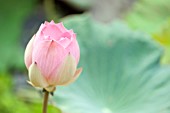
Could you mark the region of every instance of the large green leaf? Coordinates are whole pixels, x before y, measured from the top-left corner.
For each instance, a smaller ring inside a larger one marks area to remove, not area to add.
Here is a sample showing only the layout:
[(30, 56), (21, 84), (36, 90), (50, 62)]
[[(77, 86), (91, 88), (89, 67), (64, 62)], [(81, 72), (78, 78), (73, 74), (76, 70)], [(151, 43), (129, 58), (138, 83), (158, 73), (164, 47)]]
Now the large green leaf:
[(68, 86), (62, 87), (57, 87), (57, 91), (55, 93), (55, 102), (64, 112), (69, 113), (169, 113), (170, 101), (170, 67), (162, 67), (160, 64), (160, 57), (162, 53), (162, 50), (158, 44), (153, 41), (150, 37), (140, 32), (134, 32), (129, 29), (125, 25), (118, 23), (111, 23), (107, 25), (101, 24), (92, 20), (89, 16), (84, 15), (80, 16), (73, 16), (65, 19), (64, 21), (65, 25), (69, 28), (73, 28), (76, 33), (79, 40), (82, 52), (81, 53), (81, 58), (80, 65), (84, 68), (83, 72), (79, 78), (76, 82)]

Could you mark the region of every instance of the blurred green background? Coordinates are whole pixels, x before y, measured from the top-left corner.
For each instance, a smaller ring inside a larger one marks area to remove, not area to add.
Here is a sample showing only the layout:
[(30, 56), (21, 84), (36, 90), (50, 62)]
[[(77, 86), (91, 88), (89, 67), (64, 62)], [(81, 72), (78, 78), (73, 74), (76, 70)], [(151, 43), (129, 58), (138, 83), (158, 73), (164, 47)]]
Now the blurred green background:
[(79, 66), (84, 68), (83, 72), (79, 79), (74, 83), (68, 86), (62, 87), (59, 86), (53, 97), (50, 97), (48, 113), (170, 113), (170, 27), (170, 0), (26, 0), (0, 0), (0, 53), (0, 113), (41, 113), (42, 101), (42, 91), (34, 88), (27, 84), (27, 71), (23, 61), (25, 46), (38, 29), (41, 23), (53, 20), (56, 22), (63, 22), (68, 29), (73, 29), (77, 34), (77, 38), (79, 42), (81, 51), (81, 58)]

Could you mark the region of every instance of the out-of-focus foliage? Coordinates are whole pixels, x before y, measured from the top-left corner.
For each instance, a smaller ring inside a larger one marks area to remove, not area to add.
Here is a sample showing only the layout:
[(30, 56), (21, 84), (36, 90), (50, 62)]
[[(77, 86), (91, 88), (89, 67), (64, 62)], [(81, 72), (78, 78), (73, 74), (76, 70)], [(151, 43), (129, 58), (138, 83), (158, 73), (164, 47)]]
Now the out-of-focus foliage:
[(92, 3), (96, 0), (65, 0), (65, 2), (67, 2), (75, 7), (79, 9), (86, 9), (90, 8), (93, 4)]
[(16, 67), (20, 68), (23, 67), (23, 52), (22, 54), (23, 48), (21, 47), (21, 43), (18, 41), (21, 36), (22, 29), (24, 21), (29, 14), (29, 13), (33, 8), (36, 3), (37, 0), (26, 0), (28, 1), (22, 0), (1, 0), (0, 3), (0, 37), (1, 35), (0, 42), (0, 50), (1, 54), (0, 59), (0, 71), (4, 71), (7, 69)]
[(81, 59), (80, 66), (82, 66), (84, 70), (78, 81), (67, 87), (58, 87), (55, 96), (57, 105), (65, 112), (72, 113), (169, 113), (170, 111), (169, 106), (170, 108), (170, 72), (169, 67), (162, 67), (160, 64), (160, 58), (162, 54), (162, 48), (148, 36), (140, 32), (135, 32), (131, 31), (128, 27), (120, 23), (113, 22), (106, 25), (97, 22), (90, 18), (90, 16), (84, 15), (80, 16), (72, 16), (64, 19), (64, 23), (68, 28), (72, 28), (77, 34), (82, 51), (81, 55)]
[(1, 91), (0, 96), (1, 96), (0, 107), (0, 111), (3, 113), (21, 113), (27, 111), (29, 111), (29, 108), (22, 102), (18, 101), (18, 100), (14, 93), (12, 93), (12, 85), (11, 78), (9, 78), (9, 75), (1, 75), (0, 78), (0, 93)]
[[(162, 48), (149, 37), (141, 32), (132, 32), (127, 26), (122, 23), (116, 22), (105, 24), (99, 23), (94, 20), (88, 15), (84, 14), (85, 15), (71, 16), (63, 20), (67, 28), (73, 29), (77, 34), (77, 38), (79, 42), (81, 50), (81, 59), (80, 66), (84, 69), (82, 74), (76, 83), (65, 87), (57, 87), (57, 91), (55, 93), (55, 103), (67, 113), (170, 113), (170, 67), (160, 65), (160, 58), (163, 53)], [(35, 6), (39, 10), (38, 14), (46, 15), (46, 19), (53, 19), (57, 21), (62, 17), (69, 14), (81, 13), (82, 12), (89, 9), (93, 9), (94, 4), (91, 4), (96, 0), (65, 0), (59, 3), (58, 0), (1, 0), (0, 3), (0, 50), (1, 54), (0, 59), (0, 72), (13, 68), (19, 71), (24, 67), (23, 58), (23, 47), (21, 47), (20, 42), (21, 32), (23, 32), (23, 25), (30, 15), (30, 12), (35, 10)], [(160, 43), (165, 48), (164, 56), (162, 60), (163, 63), (169, 63), (170, 53), (170, 23), (167, 21), (170, 13), (170, 0), (137, 0), (135, 5), (125, 18), (129, 26), (134, 29), (138, 29), (153, 35), (154, 39)], [(36, 95), (22, 87), (19, 88), (13, 84), (13, 78), (7, 74), (0, 74), (0, 112), (5, 113), (41, 113), (42, 103), (36, 101)], [(60, 113), (59, 110), (50, 105), (48, 109), (48, 113)], [(99, 14), (103, 15), (99, 5), (99, 10)], [(119, 9), (118, 4), (115, 8)], [(69, 10), (73, 8), (73, 12)], [(32, 20), (28, 21), (32, 24)], [(165, 25), (161, 29), (161, 25)], [(101, 4), (102, 7), (107, 7)], [(114, 11), (110, 10), (112, 14)]]
[(164, 55), (162, 59), (162, 63), (165, 64), (170, 64), (170, 18), (169, 21), (166, 23), (164, 25), (159, 32), (157, 32), (153, 33), (153, 38), (157, 41), (163, 46), (165, 50)]
[(137, 0), (135, 6), (130, 10), (128, 15), (127, 15), (126, 19), (129, 25), (130, 26), (135, 29), (139, 29), (143, 31), (145, 31), (149, 33), (152, 33), (158, 30), (159, 30), (160, 26), (166, 22), (170, 15), (170, 10), (169, 3), (170, 5), (170, 0)]
[[(1, 113), (41, 113), (42, 103), (30, 103), (30, 102), (28, 103), (24, 102), (18, 98), (14, 92), (14, 86), (12, 80), (8, 74), (0, 74), (0, 95), (1, 99), (0, 104), (0, 109)], [(48, 112), (51, 113), (60, 113), (58, 109), (50, 105), (49, 108)]]
[[(170, 16), (170, 10), (169, 3), (170, 5), (170, 0), (138, 0), (134, 6), (129, 12), (126, 18), (127, 23), (128, 21), (129, 26), (133, 28), (134, 29), (138, 29), (153, 35), (154, 39), (155, 39), (163, 46), (165, 51), (161, 61), (164, 64), (169, 64), (170, 62), (170, 55), (169, 48), (170, 50), (169, 41), (170, 41), (169, 34), (169, 21), (168, 23)], [(161, 27), (164, 26), (163, 28)]]
[[(62, 15), (62, 13), (60, 9), (59, 11), (59, 7), (55, 7), (54, 1), (56, 0), (44, 0), (44, 9), (47, 17), (49, 21), (52, 19), (55, 21), (58, 21), (58, 17), (59, 19)], [(57, 10), (54, 9), (57, 8)]]

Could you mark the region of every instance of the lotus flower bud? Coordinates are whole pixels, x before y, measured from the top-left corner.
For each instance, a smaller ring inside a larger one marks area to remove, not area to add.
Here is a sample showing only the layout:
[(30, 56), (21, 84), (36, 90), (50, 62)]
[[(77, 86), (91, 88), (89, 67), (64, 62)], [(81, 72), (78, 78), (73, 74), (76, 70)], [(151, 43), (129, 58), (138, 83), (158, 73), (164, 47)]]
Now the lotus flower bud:
[(25, 52), (25, 56), (24, 58), (26, 66), (28, 70), (29, 76), (29, 83), (35, 87), (43, 88), (49, 92), (53, 92), (54, 91), (56, 86), (59, 85), (65, 85), (71, 83), (76, 80), (82, 71), (82, 68), (77, 69), (77, 67), (79, 60), (80, 56), (80, 52), (78, 43), (76, 39), (76, 34), (72, 31), (74, 30), (68, 30), (64, 27), (62, 23), (55, 24), (54, 21), (49, 22), (45, 22), (45, 23), (41, 25), (38, 31), (32, 38), (29, 42), (26, 48)]

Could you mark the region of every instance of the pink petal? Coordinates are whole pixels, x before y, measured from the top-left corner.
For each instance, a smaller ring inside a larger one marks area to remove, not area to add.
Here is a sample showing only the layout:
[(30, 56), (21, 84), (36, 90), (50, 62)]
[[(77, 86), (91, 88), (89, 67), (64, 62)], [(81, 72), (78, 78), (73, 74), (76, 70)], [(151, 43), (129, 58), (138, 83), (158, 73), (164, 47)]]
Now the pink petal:
[(76, 62), (75, 58), (70, 54), (65, 58), (60, 66), (55, 69), (57, 70), (54, 70), (55, 74), (54, 76), (50, 76), (50, 78), (48, 78), (48, 82), (52, 84), (52, 85), (56, 84), (54, 85), (63, 85), (65, 84), (72, 79), (75, 73), (77, 65)]
[(68, 53), (67, 52), (62, 46), (54, 41), (43, 41), (39, 43), (38, 42), (38, 46), (37, 44), (33, 51), (33, 61), (38, 63), (37, 64), (37, 65), (44, 76), (47, 78), (51, 75), (53, 75), (53, 73), (52, 73), (55, 68), (59, 66), (59, 65), (63, 60)]
[(57, 42), (65, 48), (71, 43), (71, 40), (65, 37), (62, 38)]
[(60, 39), (60, 37), (62, 34), (62, 32), (59, 27), (54, 24), (50, 24), (46, 25), (42, 31), (43, 35), (45, 36), (49, 36), (52, 38), (50, 39), (56, 40), (56, 41)]
[(57, 24), (56, 24), (60, 30), (64, 33), (64, 32), (68, 31), (64, 26), (62, 22), (61, 22)]
[(60, 40), (58, 40), (59, 45), (60, 44), (65, 48), (70, 44), (72, 39), (70, 38), (72, 38), (72, 34), (68, 33), (70, 32), (66, 32), (62, 34)]
[(48, 23), (49, 22), (45, 22), (45, 24), (41, 24), (40, 27), (37, 32), (36, 35), (39, 35), (41, 32), (45, 27)]
[(72, 29), (70, 30), (66, 31), (70, 33), (68, 34), (75, 34), (73, 30)]
[(69, 52), (75, 57), (77, 64), (78, 64), (80, 56), (80, 51), (78, 43), (76, 39), (77, 38), (73, 38), (71, 43), (66, 47), (68, 48), (66, 48), (68, 52)]
[(61, 36), (61, 37), (65, 37), (69, 39), (71, 39), (72, 36), (73, 35), (68, 32), (64, 32)]
[[(45, 39), (43, 34), (42, 31), (45, 27), (46, 25), (45, 24), (41, 24), (41, 25), (35, 36), (34, 45), (37, 45), (37, 43), (44, 40)], [(46, 24), (48, 23), (46, 22), (45, 22)]]
[(33, 44), (35, 36), (35, 34), (28, 43), (26, 47), (24, 58), (24, 59), (27, 69), (29, 69), (29, 68), (32, 63), (32, 56)]

